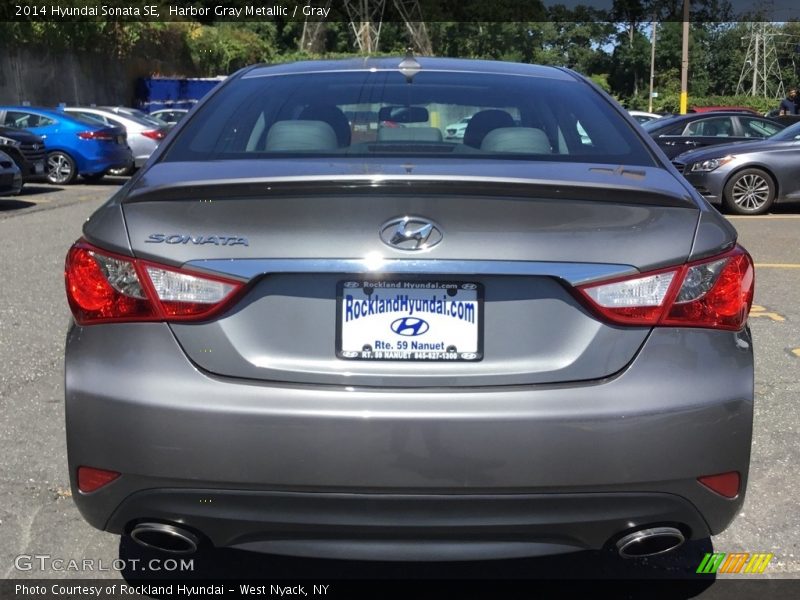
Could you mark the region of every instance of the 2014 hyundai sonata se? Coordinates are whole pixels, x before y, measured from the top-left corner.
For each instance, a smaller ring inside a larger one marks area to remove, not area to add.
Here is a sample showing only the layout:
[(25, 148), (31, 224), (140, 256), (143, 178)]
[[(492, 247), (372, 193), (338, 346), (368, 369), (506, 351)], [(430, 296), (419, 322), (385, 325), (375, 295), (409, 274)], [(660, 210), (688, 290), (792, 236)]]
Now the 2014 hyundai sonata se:
[[(624, 110), (591, 83), (566, 69), (504, 63), (406, 57), (249, 67), (228, 78), (179, 124), (142, 170), (90, 218), (66, 259), (66, 292), (74, 317), (66, 342), (66, 414), (70, 472), (75, 501), (89, 524), (165, 550), (190, 553), (200, 543), (293, 555), (379, 559), (460, 559), (514, 557), (608, 548), (630, 557), (659, 553), (726, 529), (743, 502), (750, 454), (753, 402), (753, 349), (746, 322), (754, 287), (752, 258), (736, 243), (736, 232), (675, 170)], [(441, 127), (471, 115), (462, 140), (445, 140)], [(354, 130), (346, 114), (371, 114), (374, 122)]]

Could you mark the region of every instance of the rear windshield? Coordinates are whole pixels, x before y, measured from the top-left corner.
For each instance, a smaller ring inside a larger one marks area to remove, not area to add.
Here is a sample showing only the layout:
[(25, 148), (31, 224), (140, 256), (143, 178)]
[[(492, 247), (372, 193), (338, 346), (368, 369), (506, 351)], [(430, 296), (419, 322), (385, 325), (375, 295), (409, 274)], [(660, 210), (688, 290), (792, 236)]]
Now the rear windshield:
[(96, 127), (105, 127), (106, 123), (102, 119), (101, 117), (97, 117), (90, 115), (82, 114), (78, 114), (71, 112), (66, 112), (65, 110), (64, 114), (71, 120), (76, 121), (85, 125), (90, 125)]
[(148, 117), (140, 117), (136, 115), (121, 113), (109, 115), (109, 119), (115, 116), (121, 119), (125, 119), (134, 123), (147, 127), (162, 127), (166, 124), (156, 119)]
[(679, 121), (681, 118), (674, 116), (667, 116), (659, 119), (655, 119), (642, 124), (642, 127), (647, 131), (652, 131), (660, 129), (667, 127), (671, 124)]
[(136, 109), (127, 109), (120, 111), (120, 116), (124, 116), (140, 123), (140, 124), (161, 126), (165, 123), (158, 118)]
[(105, 126), (106, 122), (102, 118), (101, 116), (89, 113), (78, 113), (71, 110), (65, 112), (69, 117), (76, 121), (86, 124)]
[(771, 140), (776, 141), (791, 141), (800, 139), (800, 123), (796, 123), (786, 128), (771, 137)]
[(548, 161), (591, 162), (654, 166), (652, 155), (627, 122), (593, 89), (579, 81), (497, 74), (421, 71), (409, 81), (398, 71), (347, 71), (244, 77), (226, 85), (193, 115), (170, 147), (162, 161), (190, 161), (305, 157), (432, 156), (462, 160), (492, 158)]

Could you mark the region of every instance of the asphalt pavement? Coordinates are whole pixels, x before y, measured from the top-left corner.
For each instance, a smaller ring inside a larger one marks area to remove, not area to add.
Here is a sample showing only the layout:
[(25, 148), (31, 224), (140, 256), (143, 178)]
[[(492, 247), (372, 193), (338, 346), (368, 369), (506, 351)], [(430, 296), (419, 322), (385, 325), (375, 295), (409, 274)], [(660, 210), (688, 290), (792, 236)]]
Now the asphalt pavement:
[[(149, 553), (126, 540), (93, 529), (82, 520), (71, 500), (66, 463), (63, 400), (63, 346), (69, 315), (63, 288), (63, 263), (66, 250), (79, 235), (83, 221), (115, 191), (122, 179), (107, 179), (97, 184), (61, 188), (32, 184), (21, 197), (0, 200), (0, 365), (0, 538), (0, 578), (111, 578), (163, 577), (162, 573), (130, 567), (164, 555)], [(800, 205), (790, 205), (767, 217), (731, 218), (757, 265), (756, 297), (751, 321), (756, 351), (756, 395), (755, 428), (749, 486), (743, 510), (728, 530), (712, 539), (695, 542), (664, 558), (623, 562), (604, 552), (588, 552), (549, 558), (473, 563), (396, 564), (329, 561), (272, 557), (229, 550), (206, 551), (194, 556), (193, 569), (178, 576), (192, 578), (281, 576), (326, 579), (353, 578), (452, 578), (491, 577), (505, 579), (536, 577), (686, 578), (697, 590), (682, 597), (714, 597), (714, 580), (700, 579), (694, 573), (705, 552), (767, 552), (775, 554), (763, 577), (800, 579), (800, 519), (798, 513), (800, 446), (797, 442), (800, 431), (800, 306)], [(70, 560), (93, 560), (93, 570), (69, 570)], [(113, 569), (114, 559), (127, 560), (123, 572)], [(62, 559), (61, 569), (54, 568), (53, 559)]]

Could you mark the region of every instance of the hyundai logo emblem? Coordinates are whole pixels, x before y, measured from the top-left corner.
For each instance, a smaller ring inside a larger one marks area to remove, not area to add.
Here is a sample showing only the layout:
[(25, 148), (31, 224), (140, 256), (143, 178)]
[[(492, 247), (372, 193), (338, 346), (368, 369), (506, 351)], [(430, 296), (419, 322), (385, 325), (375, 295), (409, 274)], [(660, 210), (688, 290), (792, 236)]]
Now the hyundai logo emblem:
[(393, 321), (390, 327), (392, 331), (401, 336), (418, 336), (423, 334), (428, 331), (429, 325), (425, 320), (414, 317), (403, 317)]
[(416, 251), (427, 250), (440, 243), (443, 237), (441, 229), (430, 220), (420, 217), (405, 216), (398, 218), (392, 219), (383, 224), (380, 230), (380, 237), (384, 243), (395, 249), (409, 251)]

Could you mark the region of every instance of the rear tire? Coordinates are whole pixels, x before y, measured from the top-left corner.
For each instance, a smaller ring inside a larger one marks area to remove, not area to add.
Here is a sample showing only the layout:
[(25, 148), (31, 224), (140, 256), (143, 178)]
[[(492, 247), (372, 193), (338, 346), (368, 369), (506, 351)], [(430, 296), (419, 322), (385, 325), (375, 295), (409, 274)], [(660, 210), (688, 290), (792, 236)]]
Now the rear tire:
[(54, 151), (47, 154), (47, 173), (46, 178), (49, 183), (59, 185), (65, 185), (74, 182), (77, 176), (77, 169), (74, 160), (66, 153), (59, 151)]
[(761, 169), (752, 168), (741, 171), (732, 176), (726, 184), (724, 190), (724, 203), (727, 209), (736, 214), (743, 215), (756, 215), (765, 213), (770, 209), (774, 201), (776, 193), (776, 186), (771, 176)]

